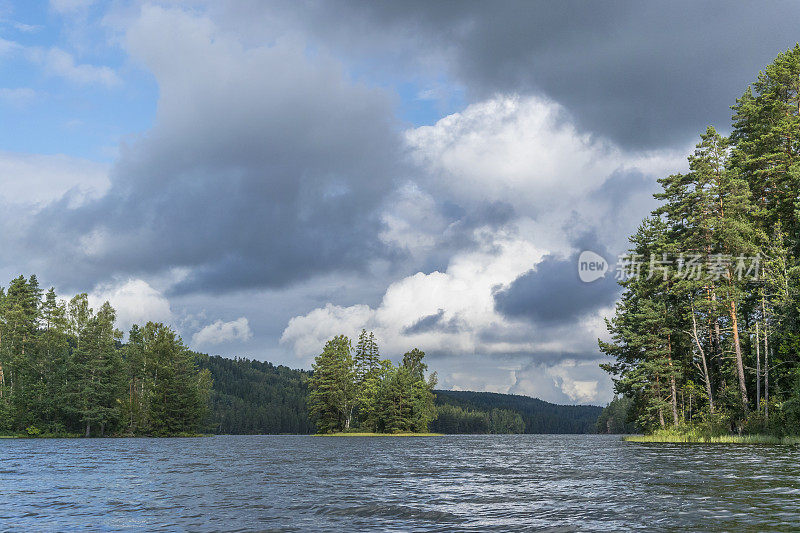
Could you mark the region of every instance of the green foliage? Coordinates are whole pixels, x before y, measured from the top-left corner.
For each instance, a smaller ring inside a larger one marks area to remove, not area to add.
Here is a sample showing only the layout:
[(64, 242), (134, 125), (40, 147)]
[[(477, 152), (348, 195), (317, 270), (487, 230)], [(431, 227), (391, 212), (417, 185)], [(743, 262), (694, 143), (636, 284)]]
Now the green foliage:
[(143, 337), (146, 353), (152, 354), (152, 388), (149, 403), (149, 432), (156, 436), (162, 436), (196, 432), (206, 418), (208, 401), (211, 385), (209, 370), (198, 371), (195, 360), (195, 354), (187, 349), (174, 331), (162, 324), (147, 323), (143, 331)]
[(459, 406), (445, 404), (437, 406), (437, 418), (431, 428), (433, 431), (448, 434), (484, 434), (489, 433), (489, 416), (488, 412), (463, 408)]
[(207, 427), (209, 432), (221, 434), (310, 434), (317, 430), (310, 420), (307, 409), (307, 401), (309, 372), (247, 359), (229, 359), (218, 356), (198, 356), (199, 367), (209, 371), (213, 380), (210, 404), (210, 413)]
[(437, 417), (432, 426), (432, 430), (442, 433), (451, 434), (520, 434), (525, 432), (525, 423), (520, 413), (507, 409), (500, 409), (496, 408), (486, 411), (446, 404), (437, 406)]
[(325, 433), (350, 429), (358, 393), (355, 369), (351, 343), (347, 337), (340, 335), (326, 343), (322, 354), (316, 358), (313, 368), (313, 373), (309, 381), (309, 413), (315, 421), (319, 432)]
[(624, 437), (624, 440), (629, 442), (652, 443), (710, 444), (782, 444), (795, 445), (800, 444), (800, 438), (794, 437), (778, 437), (771, 435), (719, 435), (711, 436), (695, 432), (686, 432), (676, 431), (672, 429), (662, 429), (654, 432), (648, 435), (641, 435)]
[[(630, 239), (632, 253), (643, 259), (640, 275), (621, 281), (624, 291), (614, 316), (607, 323), (612, 342), (599, 342), (600, 349), (613, 360), (601, 366), (614, 376), (616, 391), (629, 399), (633, 416), (644, 431), (677, 432), (687, 438), (716, 438), (732, 433), (788, 435), (800, 432), (800, 385), (796, 381), (800, 363), (800, 144), (800, 44), (777, 57), (735, 103), (731, 138), (722, 137), (712, 126), (703, 133), (694, 153), (689, 157), (689, 172), (659, 179), (663, 191), (654, 196), (662, 203)], [(742, 276), (740, 258), (760, 257), (758, 271)], [(666, 254), (679, 260), (665, 270), (651, 260)], [(688, 276), (689, 256), (694, 258), (702, 276)]]
[[(538, 399), (525, 396), (484, 392), (435, 390), (438, 417), (431, 425), (431, 431), (443, 433), (530, 433), (543, 434), (590, 433), (594, 431), (595, 424), (602, 411), (602, 407), (578, 405), (556, 405)], [(522, 424), (521, 429), (519, 423), (521, 419)]]
[(396, 367), (388, 360), (379, 361), (378, 348), (373, 334), (362, 330), (354, 353), (349, 339), (342, 334), (327, 342), (322, 353), (316, 358), (309, 384), (308, 407), (319, 433), (345, 432), (355, 428), (370, 432), (388, 433), (411, 432), (427, 432), (429, 423), (436, 417), (432, 390), (436, 383), (435, 373), (426, 381), (425, 374), (427, 367), (423, 362), (424, 352), (414, 349), (404, 355), (402, 363)]
[(29, 436), (82, 434), (86, 436), (111, 434), (158, 435), (197, 432), (205, 418), (211, 382), (208, 372), (198, 372), (193, 357), (172, 330), (161, 324), (148, 323), (143, 330), (134, 325), (127, 345), (122, 345), (122, 333), (115, 328), (116, 313), (107, 301), (96, 312), (90, 308), (87, 294), (79, 294), (66, 303), (58, 299), (53, 288), (43, 295), (35, 275), (26, 280), (21, 276), (11, 281), (7, 290), (0, 289), (0, 431), (24, 433)]
[(613, 434), (629, 434), (638, 432), (638, 427), (634, 419), (635, 415), (633, 402), (631, 398), (622, 396), (614, 398), (603, 410), (598, 419), (596, 425), (596, 433)]

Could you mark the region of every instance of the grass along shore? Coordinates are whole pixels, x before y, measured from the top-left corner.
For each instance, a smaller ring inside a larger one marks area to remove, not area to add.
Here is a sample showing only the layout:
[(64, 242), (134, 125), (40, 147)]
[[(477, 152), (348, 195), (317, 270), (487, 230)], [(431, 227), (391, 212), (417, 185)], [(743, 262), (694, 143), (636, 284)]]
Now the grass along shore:
[(316, 434), (313, 436), (324, 437), (425, 437), (442, 436), (445, 434), (439, 433), (432, 433), (428, 432), (422, 433), (405, 432), (397, 433), (383, 433), (361, 432), (335, 432), (333, 433)]
[(676, 443), (699, 444), (769, 444), (773, 445), (790, 444), (800, 444), (800, 436), (777, 437), (777, 436), (759, 434), (753, 435), (729, 435), (707, 436), (695, 434), (690, 434), (661, 431), (650, 435), (636, 435), (624, 436), (623, 440), (627, 442), (644, 443)]

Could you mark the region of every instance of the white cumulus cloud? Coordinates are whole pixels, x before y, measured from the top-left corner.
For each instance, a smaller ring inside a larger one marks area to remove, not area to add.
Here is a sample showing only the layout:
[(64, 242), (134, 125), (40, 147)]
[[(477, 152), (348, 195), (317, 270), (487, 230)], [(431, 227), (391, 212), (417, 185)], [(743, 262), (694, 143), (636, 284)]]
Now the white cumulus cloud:
[(225, 322), (218, 320), (202, 328), (202, 329), (193, 335), (192, 342), (194, 346), (201, 346), (214, 345), (234, 341), (246, 341), (252, 338), (252, 332), (250, 328), (248, 319), (243, 316), (233, 321)]
[(91, 85), (95, 84), (110, 87), (118, 86), (122, 80), (111, 67), (77, 63), (74, 57), (70, 53), (58, 48), (52, 48), (48, 50), (32, 50), (31, 55), (35, 60), (41, 63), (48, 74), (61, 77), (79, 85)]
[[(495, 308), (495, 293), (534, 268), (547, 253), (564, 258), (573, 252), (575, 233), (594, 232), (607, 246), (621, 239), (638, 221), (650, 209), (650, 196), (657, 186), (654, 178), (674, 168), (684, 156), (672, 151), (628, 152), (605, 140), (579, 131), (558, 103), (538, 97), (498, 96), (440, 120), (436, 124), (409, 130), (405, 138), (412, 158), (421, 170), (419, 176), (401, 186), (385, 210), (383, 240), (422, 258), (452, 241), (454, 222), (442, 213), (441, 204), (457, 205), (468, 216), (487, 204), (510, 206), (508, 218), (500, 223), (473, 226), (467, 244), (451, 253), (445, 269), (417, 273), (390, 283), (378, 306), (337, 306), (333, 302), (290, 320), (280, 340), (306, 363), (320, 351), (325, 341), (338, 334), (354, 335), (363, 327), (374, 331), (386, 355), (396, 357), (415, 345), (438, 358), (444, 385), (456, 388), (477, 388), (474, 372), (476, 357), (494, 362), (498, 369), (492, 373), (491, 386), (499, 392), (514, 391), (564, 403), (598, 402), (610, 397), (610, 381), (598, 367), (597, 338), (606, 334), (601, 315), (605, 307), (570, 324), (539, 324), (523, 317), (507, 317)], [(621, 211), (614, 201), (628, 202), (627, 209)], [(467, 367), (457, 364), (459, 356)]]
[(89, 294), (89, 301), (91, 306), (96, 309), (107, 300), (117, 312), (117, 327), (126, 332), (133, 324), (143, 324), (149, 321), (171, 323), (174, 318), (169, 301), (162, 293), (143, 280), (139, 279), (130, 279), (122, 282), (99, 285)]

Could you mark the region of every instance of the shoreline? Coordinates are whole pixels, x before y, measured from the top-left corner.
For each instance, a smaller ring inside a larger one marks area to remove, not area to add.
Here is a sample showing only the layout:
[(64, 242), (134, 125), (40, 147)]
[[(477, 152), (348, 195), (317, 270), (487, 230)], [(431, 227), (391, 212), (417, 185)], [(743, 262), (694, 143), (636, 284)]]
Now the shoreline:
[(796, 445), (800, 444), (800, 436), (782, 437), (777, 437), (769, 435), (726, 435), (710, 437), (705, 437), (673, 434), (671, 435), (635, 435), (623, 436), (622, 440), (626, 442), (639, 443), (666, 443), (689, 444), (760, 444), (783, 445)]
[(336, 433), (315, 434), (312, 436), (319, 437), (433, 437), (444, 436), (444, 433), (429, 433), (431, 432), (419, 433), (406, 432), (400, 433), (384, 433), (362, 432), (334, 432)]
[(188, 438), (198, 438), (215, 436), (212, 434), (181, 434), (161, 436), (137, 435), (113, 435), (84, 437), (84, 435), (76, 434), (51, 434), (30, 435), (22, 433), (20, 434), (0, 435), (0, 439), (42, 440), (50, 439), (99, 440), (128, 439), (143, 439)]

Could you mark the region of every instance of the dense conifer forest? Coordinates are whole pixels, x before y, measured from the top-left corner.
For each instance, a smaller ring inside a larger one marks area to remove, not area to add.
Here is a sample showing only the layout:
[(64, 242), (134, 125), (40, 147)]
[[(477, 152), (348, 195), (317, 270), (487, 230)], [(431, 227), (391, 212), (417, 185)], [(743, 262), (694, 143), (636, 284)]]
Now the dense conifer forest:
[(614, 317), (607, 322), (612, 342), (600, 342), (600, 349), (615, 361), (603, 367), (614, 377), (617, 391), (631, 400), (632, 416), (647, 431), (672, 431), (703, 434), (738, 433), (769, 433), (780, 436), (800, 433), (800, 45), (776, 57), (734, 104), (731, 136), (725, 137), (709, 126), (689, 160), (689, 171), (661, 178), (662, 191), (655, 195), (660, 204), (631, 237), (626, 272), (619, 283), (625, 288)]
[[(593, 433), (599, 416), (602, 411), (602, 407), (581, 405), (575, 406), (554, 404), (526, 396), (485, 392), (436, 390), (439, 417), (432, 426), (437, 431), (445, 433), (527, 433), (546, 434)], [(453, 431), (454, 422), (458, 428), (479, 428), (474, 431)]]
[(595, 432), (603, 434), (630, 434), (640, 432), (640, 428), (634, 419), (635, 415), (633, 412), (634, 406), (631, 398), (625, 396), (615, 398), (603, 409), (595, 425)]
[(153, 435), (158, 436), (191, 434), (201, 430), (206, 417), (211, 381), (209, 371), (197, 369), (195, 354), (187, 349), (173, 330), (163, 324), (150, 322), (141, 327), (134, 325), (130, 330), (127, 343), (122, 344), (123, 333), (115, 328), (115, 310), (106, 302), (96, 311), (90, 308), (86, 294), (79, 294), (67, 302), (58, 298), (52, 288), (44, 294), (35, 275), (28, 278), (21, 276), (11, 281), (7, 289), (0, 289), (0, 432), (39, 435)]
[[(271, 434), (292, 433), (307, 434), (316, 432), (316, 427), (308, 417), (308, 382), (311, 372), (245, 359), (229, 359), (218, 356), (199, 356), (199, 367), (210, 370), (214, 384), (211, 396), (211, 411), (206, 431), (224, 434)], [(479, 434), (490, 433), (592, 433), (602, 408), (593, 406), (562, 406), (523, 396), (478, 392), (433, 390), (437, 417), (429, 423), (428, 429), (433, 432)]]
[(231, 359), (218, 356), (199, 356), (199, 367), (209, 370), (213, 379), (213, 389), (211, 393), (210, 418), (206, 431), (219, 434), (307, 434), (317, 431), (309, 417), (307, 406), (309, 372), (241, 358)]

